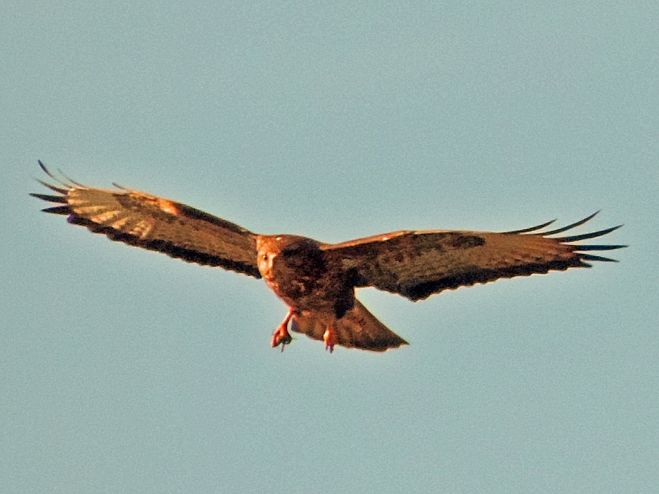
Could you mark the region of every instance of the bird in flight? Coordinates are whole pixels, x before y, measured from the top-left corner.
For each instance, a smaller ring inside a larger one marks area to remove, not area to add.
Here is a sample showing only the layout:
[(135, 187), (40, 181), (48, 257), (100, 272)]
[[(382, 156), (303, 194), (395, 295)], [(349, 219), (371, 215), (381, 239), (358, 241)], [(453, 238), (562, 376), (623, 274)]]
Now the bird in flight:
[(254, 233), (238, 225), (178, 202), (113, 184), (116, 189), (103, 189), (85, 186), (62, 175), (59, 179), (39, 160), (40, 167), (54, 183), (37, 180), (58, 195), (30, 194), (35, 197), (58, 205), (45, 208), (44, 212), (65, 215), (69, 223), (83, 226), (112, 240), (164, 253), (172, 257), (203, 265), (216, 266), (262, 279), (289, 308), (285, 318), (272, 334), (271, 345), (283, 349), (292, 341), (289, 329), (323, 341), (326, 349), (332, 353), (335, 345), (382, 352), (408, 343), (384, 325), (359, 302), (355, 295), (355, 288), (371, 287), (401, 295), (415, 302), (446, 290), (509, 278), (572, 268), (592, 267), (590, 262), (615, 260), (592, 253), (627, 247), (623, 245), (573, 243), (609, 234), (621, 226), (575, 235), (557, 236), (589, 221), (596, 213), (569, 225), (551, 230), (545, 230), (553, 221), (515, 231), (497, 232), (450, 230), (404, 230), (332, 244), (297, 235), (280, 234), (270, 235)]

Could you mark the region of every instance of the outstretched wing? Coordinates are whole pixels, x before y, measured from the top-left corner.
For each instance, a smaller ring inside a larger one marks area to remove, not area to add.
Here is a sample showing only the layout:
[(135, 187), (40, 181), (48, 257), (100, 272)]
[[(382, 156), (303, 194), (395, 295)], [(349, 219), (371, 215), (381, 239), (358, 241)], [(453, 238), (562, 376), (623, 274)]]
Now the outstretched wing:
[(148, 194), (119, 187), (114, 190), (91, 188), (70, 180), (65, 181), (57, 178), (39, 161), (41, 168), (56, 184), (38, 181), (60, 195), (30, 194), (40, 199), (61, 205), (42, 209), (49, 213), (67, 215), (69, 223), (85, 226), (94, 233), (101, 233), (113, 240), (164, 253), (173, 257), (200, 264), (221, 267), (260, 278), (257, 265), (256, 238), (255, 234), (235, 224), (180, 203)]
[(622, 245), (579, 245), (572, 242), (598, 237), (614, 231), (622, 225), (603, 230), (579, 235), (557, 237), (552, 236), (583, 224), (593, 217), (597, 213), (570, 225), (550, 231), (539, 232), (552, 222), (521, 230), (500, 233), (471, 231), (402, 231), (349, 241), (344, 243), (324, 245), (325, 254), (344, 268), (355, 286), (373, 286), (379, 289), (400, 294), (414, 301), (422, 299), (446, 289), (450, 289), (493, 281), (499, 279), (578, 267), (590, 267), (589, 261), (614, 261), (608, 258), (587, 253), (593, 251), (609, 250), (626, 247)]

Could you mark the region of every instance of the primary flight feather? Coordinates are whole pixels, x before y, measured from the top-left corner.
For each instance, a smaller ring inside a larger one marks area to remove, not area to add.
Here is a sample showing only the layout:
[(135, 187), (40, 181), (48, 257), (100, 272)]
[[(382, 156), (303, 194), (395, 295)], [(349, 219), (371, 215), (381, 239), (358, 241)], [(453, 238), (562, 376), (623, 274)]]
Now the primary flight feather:
[(265, 235), (254, 233), (240, 226), (178, 202), (118, 186), (114, 189), (101, 189), (85, 186), (66, 178), (58, 178), (39, 160), (40, 167), (55, 183), (38, 180), (58, 195), (30, 194), (35, 197), (58, 205), (46, 208), (45, 212), (66, 215), (70, 223), (84, 226), (111, 239), (203, 265), (216, 266), (266, 280), (267, 285), (288, 305), (288, 313), (272, 335), (271, 346), (283, 348), (292, 341), (288, 328), (322, 341), (330, 352), (337, 345), (376, 351), (382, 351), (408, 344), (370, 313), (355, 297), (355, 288), (371, 286), (417, 301), (444, 290), (507, 278), (576, 267), (590, 267), (592, 261), (614, 261), (591, 252), (618, 249), (625, 245), (577, 244), (573, 243), (608, 234), (622, 225), (579, 235), (556, 236), (590, 220), (596, 213), (570, 225), (549, 231), (543, 231), (551, 222), (520, 230), (504, 232), (458, 231), (454, 230), (398, 231), (335, 244), (328, 244), (297, 235)]

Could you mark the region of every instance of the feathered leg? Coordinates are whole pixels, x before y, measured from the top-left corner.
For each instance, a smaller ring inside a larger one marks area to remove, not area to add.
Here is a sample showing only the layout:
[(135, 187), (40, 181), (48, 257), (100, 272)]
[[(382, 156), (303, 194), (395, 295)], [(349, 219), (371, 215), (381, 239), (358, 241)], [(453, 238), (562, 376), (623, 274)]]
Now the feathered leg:
[(331, 323), (327, 328), (323, 334), (323, 341), (325, 345), (325, 349), (331, 353), (332, 353), (334, 349), (334, 345), (336, 344), (336, 335)]
[(350, 348), (357, 348), (374, 351), (382, 351), (408, 344), (407, 342), (394, 333), (372, 315), (359, 301), (355, 301), (354, 307), (347, 311), (343, 317), (337, 319), (333, 312), (321, 313), (302, 310), (294, 314), (291, 321), (291, 331), (303, 333), (314, 339), (323, 341), (327, 351), (332, 351), (335, 345), (339, 345)]

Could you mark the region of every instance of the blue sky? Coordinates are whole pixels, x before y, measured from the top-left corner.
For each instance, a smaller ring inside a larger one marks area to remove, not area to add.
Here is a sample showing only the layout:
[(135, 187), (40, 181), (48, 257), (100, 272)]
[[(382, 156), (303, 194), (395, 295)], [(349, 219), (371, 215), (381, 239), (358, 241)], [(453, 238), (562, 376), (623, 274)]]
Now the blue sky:
[[(651, 492), (659, 482), (658, 192), (659, 180), (659, 8), (648, 3), (572, 2), (416, 2), (384, 5), (380, 2), (8, 2), (0, 19), (2, 214), (0, 318), (0, 418), (3, 423), (0, 474), (5, 492), (343, 492)], [(300, 233), (331, 242), (404, 228), (518, 229), (556, 217), (565, 225), (601, 208), (592, 229), (626, 223), (608, 240), (632, 246), (614, 255), (623, 262), (457, 290), (415, 304), (389, 294), (363, 289), (359, 297), (379, 318), (412, 344), (384, 355), (340, 349), (329, 356), (318, 343), (299, 336), (283, 355), (269, 347), (270, 334), (286, 310), (262, 282), (220, 270), (195, 266), (113, 243), (38, 211), (43, 206), (26, 194), (39, 190), (37, 158), (90, 185), (108, 186), (112, 181), (182, 201), (263, 233)]]

